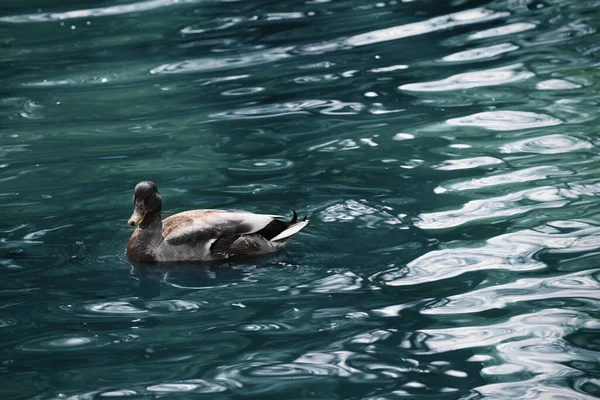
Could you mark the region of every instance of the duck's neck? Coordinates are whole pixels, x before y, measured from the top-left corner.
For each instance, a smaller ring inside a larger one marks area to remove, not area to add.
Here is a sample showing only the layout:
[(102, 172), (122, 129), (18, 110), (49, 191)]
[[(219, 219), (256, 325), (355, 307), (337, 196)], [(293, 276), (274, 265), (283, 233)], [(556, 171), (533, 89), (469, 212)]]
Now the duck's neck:
[(154, 212), (145, 216), (142, 222), (139, 226), (140, 230), (144, 230), (149, 232), (154, 231), (159, 231), (162, 237), (162, 223), (161, 214), (159, 210), (158, 212)]
[(160, 211), (155, 213), (149, 214), (145, 216), (142, 222), (139, 226), (138, 239), (143, 243), (145, 248), (153, 249), (161, 243), (163, 239), (162, 232), (162, 223)]

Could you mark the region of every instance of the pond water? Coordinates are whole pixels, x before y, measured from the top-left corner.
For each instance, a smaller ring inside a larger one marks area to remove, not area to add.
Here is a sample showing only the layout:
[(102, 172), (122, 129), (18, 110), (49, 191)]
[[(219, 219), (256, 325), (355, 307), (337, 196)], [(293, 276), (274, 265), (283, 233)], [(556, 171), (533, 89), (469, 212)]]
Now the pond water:
[[(600, 138), (598, 134), (600, 90), (600, 9), (598, 1), (574, 0), (338, 1), (74, 0), (5, 2), (0, 12), (0, 202), (0, 399), (200, 398), (221, 399), (591, 399), (600, 397)], [(311, 223), (277, 255), (216, 264), (143, 265), (130, 262), (123, 252), (132, 229), (127, 225), (134, 185), (141, 180), (156, 180), (162, 195), (164, 216), (189, 209), (220, 208), (289, 215), (294, 208)]]

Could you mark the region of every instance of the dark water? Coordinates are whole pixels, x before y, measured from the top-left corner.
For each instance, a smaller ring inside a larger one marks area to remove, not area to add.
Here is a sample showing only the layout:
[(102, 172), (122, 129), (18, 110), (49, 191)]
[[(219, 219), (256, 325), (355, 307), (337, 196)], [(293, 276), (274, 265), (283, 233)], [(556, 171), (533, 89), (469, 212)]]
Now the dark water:
[[(325, 399), (591, 399), (600, 397), (600, 139), (598, 134), (600, 91), (600, 2), (583, 0), (433, 1), (221, 1), (181, 0), (28, 2), (2, 2), (0, 21), (0, 399), (196, 398)], [(279, 255), (226, 264), (159, 266), (134, 265), (124, 256), (134, 184), (145, 178), (158, 182), (167, 215), (187, 209), (217, 207), (289, 215), (292, 208), (309, 215), (312, 223)]]

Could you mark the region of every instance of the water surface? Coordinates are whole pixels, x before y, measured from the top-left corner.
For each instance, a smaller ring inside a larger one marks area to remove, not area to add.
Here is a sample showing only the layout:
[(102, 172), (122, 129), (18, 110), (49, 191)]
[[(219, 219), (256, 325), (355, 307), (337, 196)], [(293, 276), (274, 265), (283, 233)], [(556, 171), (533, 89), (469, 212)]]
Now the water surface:
[[(439, 1), (286, 1), (282, 2), (187, 0), (31, 2), (5, 3), (0, 12), (0, 202), (0, 397), (4, 399), (194, 398), (327, 399), (600, 399), (600, 258), (599, 57), (600, 10), (596, 1), (575, 0)], [(292, 207), (312, 221), (280, 254), (232, 263), (147, 266), (130, 262), (123, 254), (131, 229), (127, 224), (135, 182), (148, 179), (158, 182), (166, 215), (194, 208), (224, 208), (290, 215)]]

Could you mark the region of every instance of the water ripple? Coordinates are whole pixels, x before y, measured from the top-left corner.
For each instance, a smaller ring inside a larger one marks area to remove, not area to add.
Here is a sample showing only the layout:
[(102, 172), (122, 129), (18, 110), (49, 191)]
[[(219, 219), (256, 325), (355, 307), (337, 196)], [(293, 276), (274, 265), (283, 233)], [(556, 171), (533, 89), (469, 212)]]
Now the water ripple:
[(312, 292), (321, 293), (342, 293), (357, 290), (362, 288), (363, 279), (352, 272), (344, 272), (346, 273), (332, 275), (314, 282), (310, 286)]
[(20, 114), (20, 116), (26, 119), (30, 119), (32, 120), (45, 118), (45, 114), (44, 112), (45, 106), (39, 103), (35, 102), (31, 100), (28, 100), (23, 103), (23, 110)]
[[(523, 69), (523, 64), (515, 64), (508, 66), (486, 70), (481, 70), (458, 74), (441, 80), (428, 82), (406, 84), (399, 87), (401, 90), (421, 92), (433, 92), (457, 90), (481, 87), (501, 85), (528, 79), (536, 75), (532, 72)], [(466, 118), (447, 121), (449, 124), (458, 125), (473, 125), (473, 123), (468, 123)], [(514, 120), (517, 115), (511, 115), (510, 118)], [(477, 114), (481, 120), (485, 116)], [(480, 113), (484, 115), (490, 113)], [(500, 118), (496, 115), (496, 119)]]
[(568, 90), (572, 89), (581, 88), (582, 86), (581, 84), (561, 79), (550, 79), (548, 80), (542, 81), (536, 84), (536, 89), (541, 90)]
[(447, 124), (455, 126), (471, 126), (482, 127), (489, 130), (504, 131), (537, 128), (558, 125), (564, 123), (559, 119), (545, 114), (530, 112), (505, 110), (501, 111), (495, 111), (483, 112), (464, 117), (456, 118), (447, 120)]
[(561, 207), (568, 203), (567, 199), (560, 195), (560, 190), (552, 187), (541, 187), (512, 193), (502, 196), (470, 201), (466, 203), (458, 210), (453, 210), (419, 214), (419, 220), (415, 222), (415, 225), (423, 229), (443, 229), (452, 228), (477, 221), (484, 220), (496, 220), (521, 214), (537, 209)]
[(436, 165), (432, 166), (433, 169), (445, 171), (458, 170), (468, 169), (495, 165), (504, 163), (499, 159), (494, 157), (484, 156), (479, 156), (481, 157), (476, 157), (460, 159), (448, 160)]
[(590, 143), (584, 140), (565, 134), (553, 134), (539, 137), (525, 139), (505, 144), (500, 147), (500, 151), (503, 153), (523, 153), (546, 154), (554, 154), (571, 152), (593, 148), (594, 146)]
[(90, 313), (111, 314), (120, 314), (131, 315), (147, 313), (149, 311), (133, 306), (132, 304), (125, 302), (101, 302), (103, 303), (89, 304), (83, 307)]
[(546, 268), (546, 264), (534, 258), (542, 250), (548, 250), (555, 253), (574, 253), (593, 250), (599, 247), (594, 241), (600, 237), (600, 227), (595, 225), (582, 222), (580, 226), (567, 233), (560, 233), (556, 231), (547, 232), (543, 229), (537, 230), (529, 229), (501, 235), (489, 239), (482, 245), (477, 247), (471, 246), (467, 247), (456, 244), (451, 248), (432, 251), (410, 262), (404, 267), (395, 267), (377, 274), (368, 279), (377, 281), (387, 286), (405, 286), (437, 281), (457, 276), (469, 272), (492, 269), (503, 269), (517, 271), (527, 271)]
[(570, 202), (583, 196), (596, 196), (600, 191), (600, 185), (582, 185), (572, 184), (567, 187), (558, 188), (546, 186), (515, 192), (502, 196), (470, 201), (458, 210), (454, 210), (426, 213), (421, 214), (415, 225), (423, 229), (447, 229), (482, 220), (496, 220), (521, 214), (537, 209), (554, 208), (559, 208)]
[[(580, 312), (560, 309), (547, 309), (532, 313), (515, 316), (505, 322), (487, 326), (470, 326), (454, 328), (430, 329), (420, 330), (427, 336), (426, 343), (428, 348), (427, 353), (438, 353), (468, 348), (492, 346), (497, 347), (500, 352), (511, 361), (518, 365), (524, 363), (517, 349), (525, 349), (529, 356), (534, 357), (540, 356), (551, 364), (553, 360), (559, 361), (556, 357), (562, 356), (569, 360), (575, 358), (577, 354), (570, 352), (549, 351), (550, 356), (540, 354), (539, 349), (534, 351), (527, 343), (551, 343), (553, 339), (564, 337), (582, 327), (588, 316)], [(546, 367), (537, 363), (526, 363), (533, 371), (540, 372), (535, 366)], [(527, 340), (530, 336), (541, 340)]]
[(219, 367), (215, 380), (231, 382), (244, 389), (244, 394), (257, 394), (269, 392), (285, 387), (289, 389), (289, 385), (305, 385), (307, 381), (315, 382), (317, 378), (324, 379), (334, 377), (340, 377), (355, 382), (371, 381), (377, 378), (375, 374), (362, 371), (352, 366), (353, 360), (361, 357), (355, 353), (346, 351), (334, 351), (330, 352), (309, 352), (302, 355), (291, 362), (270, 363), (258, 361), (250, 362), (244, 362), (233, 365)]
[(156, 393), (179, 393), (183, 392), (204, 393), (216, 393), (226, 391), (227, 387), (216, 382), (211, 382), (201, 379), (193, 379), (179, 382), (164, 383), (148, 386), (145, 390)]
[(53, 305), (45, 309), (41, 310), (41, 312), (50, 314), (52, 319), (67, 322), (83, 318), (96, 321), (120, 319), (124, 321), (128, 321), (132, 318), (138, 319), (144, 317), (160, 315), (169, 316), (174, 316), (177, 314), (194, 313), (202, 309), (206, 308), (206, 303), (187, 300), (175, 299), (169, 299), (167, 300), (150, 300), (145, 302), (137, 301), (108, 301), (74, 305), (68, 304), (63, 304)]
[(100, 397), (121, 397), (134, 396), (138, 393), (134, 390), (123, 389), (119, 390), (112, 390), (98, 393)]
[(284, 331), (290, 331), (294, 329), (287, 325), (280, 323), (254, 323), (252, 324), (248, 324), (237, 327), (240, 331), (251, 332), (263, 332)]
[(309, 113), (310, 111), (315, 110), (322, 114), (329, 115), (352, 115), (357, 114), (366, 107), (363, 104), (355, 102), (344, 102), (337, 100), (299, 100), (301, 101), (270, 104), (254, 107), (241, 108), (237, 110), (215, 113), (210, 116), (219, 119), (248, 119), (274, 117), (288, 115)]
[[(597, 400), (597, 396), (592, 392), (588, 395), (583, 391), (577, 390), (570, 387), (562, 387), (552, 382), (552, 380), (547, 381), (545, 376), (542, 375), (537, 377), (525, 380), (517, 379), (507, 382), (491, 384), (476, 388), (477, 392), (486, 398), (495, 399), (501, 399), (514, 398), (530, 400), (538, 399), (555, 398), (563, 400)], [(502, 376), (496, 376), (496, 380), (504, 380)], [(554, 379), (564, 380), (564, 377), (558, 376)], [(576, 381), (580, 381), (582, 379), (570, 378)]]
[(229, 168), (230, 170), (246, 172), (269, 172), (278, 171), (291, 168), (293, 166), (293, 162), (289, 160), (277, 159), (260, 159), (256, 160), (244, 160)]
[[(41, 399), (154, 398), (258, 398), (355, 399), (596, 398), (600, 393), (599, 254), (600, 250), (598, 133), (600, 9), (594, 0), (425, 1), (377, 0), (283, 2), (172, 0), (71, 1), (62, 4), (40, 1), (7, 3), (0, 14), (5, 90), (0, 96), (1, 137), (0, 288), (0, 397)], [(277, 255), (223, 263), (147, 266), (131, 262), (123, 252), (131, 231), (124, 221), (130, 211), (132, 185), (143, 178), (157, 180), (168, 212), (208, 207), (281, 211), (291, 206), (313, 216), (305, 234)]]
[(525, 278), (506, 284), (471, 291), (466, 294), (452, 296), (439, 303), (421, 311), (421, 313), (434, 315), (474, 313), (497, 308), (504, 308), (513, 303), (537, 300), (583, 298), (597, 300), (597, 294), (600, 289), (600, 282), (592, 276), (600, 270), (590, 270), (548, 278)]
[(472, 40), (476, 40), (489, 38), (513, 34), (535, 29), (537, 26), (536, 24), (529, 22), (518, 22), (516, 23), (508, 24), (493, 28), (480, 31), (470, 34), (468, 38)]
[(258, 93), (264, 90), (264, 88), (262, 87), (246, 87), (244, 88), (240, 88), (227, 90), (222, 92), (221, 94), (225, 96), (243, 96)]
[(477, 48), (459, 52), (443, 57), (442, 61), (449, 62), (459, 62), (483, 60), (488, 60), (496, 57), (502, 54), (511, 52), (519, 49), (519, 46), (509, 43), (502, 43), (500, 44), (492, 45), (490, 46)]
[(539, 167), (533, 167), (502, 174), (491, 175), (481, 178), (470, 179), (465, 181), (461, 181), (454, 183), (440, 185), (434, 189), (435, 194), (445, 193), (449, 191), (461, 191), (472, 190), (501, 185), (524, 183), (525, 182), (542, 180), (553, 177), (573, 175), (573, 172), (564, 170), (555, 166), (541, 166)]
[(145, 303), (145, 307), (150, 310), (154, 312), (159, 312), (167, 314), (182, 312), (189, 312), (196, 311), (202, 308), (202, 306), (200, 303), (192, 301), (188, 301), (177, 299), (170, 300), (154, 301), (149, 301)]
[(323, 222), (342, 222), (356, 220), (362, 221), (366, 226), (371, 228), (380, 226), (381, 224), (394, 225), (399, 225), (403, 222), (389, 212), (393, 209), (388, 207), (384, 207), (380, 210), (369, 205), (364, 201), (348, 200), (342, 203), (329, 206), (319, 214)]
[(248, 22), (250, 18), (246, 17), (227, 17), (225, 18), (216, 18), (210, 21), (204, 21), (200, 24), (201, 28), (197, 27), (194, 25), (187, 26), (181, 29), (180, 32), (185, 35), (190, 35), (199, 34), (212, 31), (223, 30), (233, 27), (244, 22)]
[(461, 275), (470, 272), (493, 269), (502, 269), (522, 271), (528, 271), (546, 268), (546, 264), (532, 260), (532, 256), (539, 248), (532, 246), (522, 246), (516, 256), (514, 250), (492, 245), (472, 249), (468, 248), (441, 250), (428, 253), (411, 262), (405, 267), (395, 267), (368, 278), (385, 286), (407, 286), (437, 281)]
[(163, 64), (150, 70), (150, 74), (169, 74), (190, 73), (210, 71), (229, 70), (236, 68), (247, 67), (275, 61), (285, 58), (290, 57), (290, 47), (276, 48), (263, 51), (254, 52), (250, 52), (234, 57), (211, 58), (207, 57), (192, 59), (174, 63)]
[(0, 17), (0, 22), (15, 23), (28, 23), (35, 22), (58, 21), (81, 18), (92, 17), (99, 17), (119, 15), (138, 12), (142, 12), (156, 9), (190, 3), (196, 3), (200, 0), (149, 0), (115, 6), (70, 11), (53, 13), (46, 13), (28, 14)]
[(351, 46), (361, 46), (384, 42), (419, 35), (460, 26), (485, 22), (508, 16), (509, 12), (497, 12), (489, 9), (481, 8), (476, 8), (469, 10), (463, 11), (443, 16), (431, 18), (431, 19), (414, 23), (387, 28), (353, 36), (345, 40), (345, 43)]
[(281, 387), (287, 387), (293, 383), (299, 386), (302, 381), (312, 380), (319, 377), (323, 379), (332, 376), (340, 375), (338, 371), (335, 367), (310, 363), (287, 363), (275, 364), (263, 362), (248, 362), (230, 366), (225, 366), (219, 367), (219, 371), (214, 380), (231, 382), (238, 387), (244, 387), (244, 394), (255, 394), (266, 393), (274, 391)]
[(241, 194), (246, 193), (250, 194), (269, 193), (275, 192), (280, 190), (281, 186), (276, 184), (256, 183), (252, 183), (245, 185), (232, 185), (223, 190), (223, 192), (228, 193), (239, 193)]
[(0, 329), (18, 324), (17, 320), (12, 318), (0, 317)]
[(328, 141), (315, 145), (309, 147), (307, 151), (329, 152), (333, 152), (353, 150), (358, 149), (362, 147), (375, 147), (379, 145), (371, 138), (361, 138), (357, 140), (348, 138), (346, 139), (336, 139)]
[(69, 337), (56, 338), (56, 337), (40, 339), (36, 339), (32, 341), (25, 342), (18, 346), (18, 350), (29, 352), (48, 352), (71, 351), (77, 351), (109, 345), (111, 341), (107, 339), (102, 340), (97, 337), (75, 336), (67, 336)]

